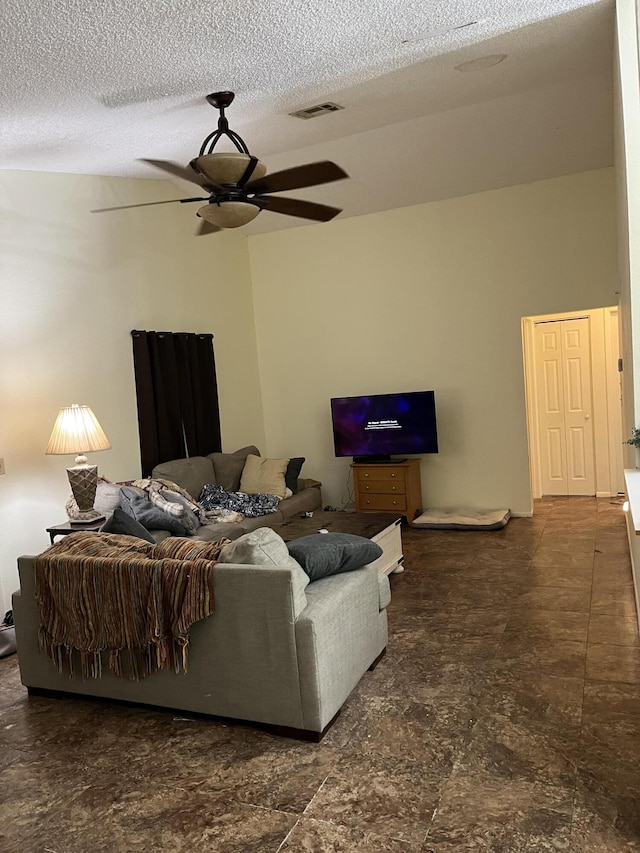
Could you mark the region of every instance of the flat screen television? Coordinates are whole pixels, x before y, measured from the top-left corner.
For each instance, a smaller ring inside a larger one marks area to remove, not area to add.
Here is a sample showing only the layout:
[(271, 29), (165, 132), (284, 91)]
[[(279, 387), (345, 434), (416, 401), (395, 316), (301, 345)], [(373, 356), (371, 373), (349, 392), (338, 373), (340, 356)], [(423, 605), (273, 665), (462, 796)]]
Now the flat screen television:
[(353, 456), (355, 461), (389, 461), (392, 455), (438, 453), (438, 445), (434, 391), (383, 394), (335, 398), (331, 399), (331, 407), (335, 452), (336, 457)]

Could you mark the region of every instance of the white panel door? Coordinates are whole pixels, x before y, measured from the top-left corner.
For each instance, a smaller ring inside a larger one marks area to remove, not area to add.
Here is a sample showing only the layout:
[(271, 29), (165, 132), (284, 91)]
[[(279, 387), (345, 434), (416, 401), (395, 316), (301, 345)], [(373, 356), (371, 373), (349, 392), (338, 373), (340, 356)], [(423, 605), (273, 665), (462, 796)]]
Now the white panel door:
[(589, 320), (585, 318), (535, 323), (535, 374), (537, 398), (542, 493), (548, 495), (595, 495), (595, 471), (593, 437)]

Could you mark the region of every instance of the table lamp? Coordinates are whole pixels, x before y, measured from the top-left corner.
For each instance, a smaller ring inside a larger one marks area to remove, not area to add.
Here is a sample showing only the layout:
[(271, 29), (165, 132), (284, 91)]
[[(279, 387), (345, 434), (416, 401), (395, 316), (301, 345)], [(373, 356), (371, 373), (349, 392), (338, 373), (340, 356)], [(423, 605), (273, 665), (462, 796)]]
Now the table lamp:
[(94, 509), (94, 504), (98, 479), (97, 466), (87, 464), (86, 452), (105, 450), (112, 447), (90, 407), (83, 405), (73, 404), (72, 406), (61, 408), (57, 416), (45, 454), (77, 454), (74, 466), (67, 469), (70, 486), (79, 511), (70, 521), (80, 523), (93, 522), (105, 517)]

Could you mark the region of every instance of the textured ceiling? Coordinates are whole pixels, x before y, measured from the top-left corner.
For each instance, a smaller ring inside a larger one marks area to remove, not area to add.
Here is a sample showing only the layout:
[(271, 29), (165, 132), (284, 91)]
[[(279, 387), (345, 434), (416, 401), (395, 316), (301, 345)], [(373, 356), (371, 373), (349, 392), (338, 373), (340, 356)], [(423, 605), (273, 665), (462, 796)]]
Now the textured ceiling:
[[(343, 205), (346, 216), (608, 165), (611, 161), (611, 91), (614, 0), (420, 0), (224, 0), (158, 0), (151, 4), (135, 0), (54, 0), (4, 0), (0, 7), (0, 76), (0, 168), (157, 178), (138, 158), (149, 157), (189, 162), (214, 126), (218, 115), (204, 100), (205, 93), (232, 88), (237, 97), (227, 114), (231, 125), (272, 170), (315, 159), (333, 158), (351, 174), (351, 181), (297, 193), (302, 197)], [(324, 100), (338, 101), (346, 109), (305, 122), (287, 114)], [(467, 60), (494, 53), (507, 53), (505, 62), (482, 71), (461, 74), (454, 67)], [(247, 232), (301, 224), (300, 220), (263, 213)], [(373, 173), (384, 169), (381, 181), (372, 184)], [(449, 33), (441, 30), (477, 22)], [(426, 158), (432, 174), (422, 174)]]

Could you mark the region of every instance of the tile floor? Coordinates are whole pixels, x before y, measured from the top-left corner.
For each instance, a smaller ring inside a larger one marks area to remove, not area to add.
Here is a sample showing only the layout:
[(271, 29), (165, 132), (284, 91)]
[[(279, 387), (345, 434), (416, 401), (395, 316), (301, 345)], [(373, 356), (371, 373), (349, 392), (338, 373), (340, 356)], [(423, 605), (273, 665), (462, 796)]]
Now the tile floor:
[(494, 853), (617, 853), (640, 850), (640, 649), (621, 501), (583, 498), (540, 500), (533, 519), (514, 519), (502, 532), (457, 533), (404, 530), (406, 573), (393, 577), (388, 655), (373, 673), (367, 673), (320, 746), (284, 740), (247, 727), (153, 711), (72, 700), (28, 699), (19, 682), (16, 656), (0, 661), (0, 849), (5, 853), (88, 853), (134, 851), (277, 853), (340, 851), (447, 853), (490, 850)]

